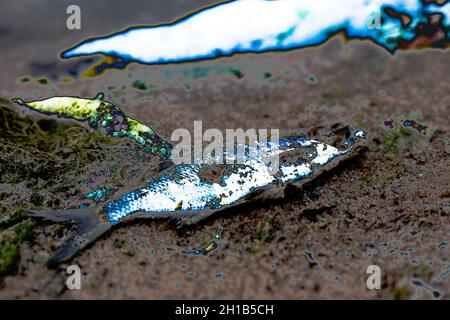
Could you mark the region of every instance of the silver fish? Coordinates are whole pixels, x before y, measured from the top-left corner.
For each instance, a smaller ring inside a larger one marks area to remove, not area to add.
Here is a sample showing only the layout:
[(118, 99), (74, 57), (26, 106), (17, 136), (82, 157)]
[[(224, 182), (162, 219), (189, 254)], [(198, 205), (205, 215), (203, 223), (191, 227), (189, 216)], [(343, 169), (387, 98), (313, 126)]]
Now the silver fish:
[(127, 193), (101, 206), (61, 211), (31, 211), (32, 217), (41, 218), (55, 222), (64, 221), (75, 223), (76, 227), (73, 235), (48, 263), (49, 267), (53, 267), (71, 258), (79, 251), (117, 224), (139, 218), (168, 218), (180, 224), (196, 223), (219, 211), (258, 199), (283, 198), (286, 186), (291, 185), (299, 187), (352, 156), (357, 155), (364, 145), (365, 132), (361, 130), (351, 133), (347, 127), (346, 137), (334, 145), (323, 143), (308, 137), (301, 131), (290, 133), (280, 137), (276, 153), (279, 157), (279, 167), (275, 174), (271, 171), (270, 164), (261, 157), (246, 157), (243, 164), (227, 164), (221, 165), (205, 163), (189, 165), (185, 164), (173, 166), (152, 177), (144, 187)]

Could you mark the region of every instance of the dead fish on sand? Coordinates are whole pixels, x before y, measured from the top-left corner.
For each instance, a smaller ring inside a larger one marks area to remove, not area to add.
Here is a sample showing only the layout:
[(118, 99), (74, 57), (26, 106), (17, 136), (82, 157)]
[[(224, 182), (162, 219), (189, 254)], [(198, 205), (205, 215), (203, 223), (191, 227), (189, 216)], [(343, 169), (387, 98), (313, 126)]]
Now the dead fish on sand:
[[(331, 140), (330, 144), (320, 142), (309, 137), (305, 131), (298, 131), (283, 134), (279, 139), (275, 148), (271, 148), (264, 153), (247, 155), (240, 164), (213, 164), (206, 162), (195, 164), (172, 165), (147, 181), (147, 185), (139, 189), (128, 192), (100, 206), (60, 211), (32, 211), (30, 216), (56, 222), (70, 222), (75, 224), (74, 233), (58, 251), (48, 264), (51, 268), (70, 259), (79, 251), (94, 241), (117, 224), (139, 218), (167, 218), (181, 224), (196, 223), (219, 211), (258, 199), (283, 198), (286, 186), (291, 185), (299, 187), (323, 173), (335, 167), (345, 159), (357, 155), (364, 145), (365, 131), (352, 131), (347, 127), (334, 126), (324, 136)], [(273, 162), (266, 160), (277, 155), (277, 170), (273, 171)], [(233, 153), (227, 157), (236, 157)]]

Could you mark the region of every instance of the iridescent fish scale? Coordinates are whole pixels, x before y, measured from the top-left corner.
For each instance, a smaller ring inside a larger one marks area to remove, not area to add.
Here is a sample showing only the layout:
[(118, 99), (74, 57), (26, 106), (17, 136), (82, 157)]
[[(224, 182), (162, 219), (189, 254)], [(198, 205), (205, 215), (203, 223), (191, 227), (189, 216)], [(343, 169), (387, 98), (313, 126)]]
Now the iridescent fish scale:
[(344, 155), (352, 150), (353, 141), (347, 149), (341, 150), (331, 146), (304, 137), (290, 137), (280, 140), (280, 144), (286, 147), (280, 154), (292, 151), (297, 148), (313, 147), (317, 150), (315, 155), (309, 162), (301, 161), (295, 161), (281, 165), (279, 173), (274, 175), (270, 172), (268, 164), (264, 162), (262, 158), (247, 158), (243, 165), (234, 166), (232, 172), (223, 176), (221, 183), (201, 179), (199, 175), (200, 168), (207, 164), (191, 165), (180, 165), (169, 169), (165, 173), (150, 180), (149, 185), (139, 190), (139, 196), (133, 191), (106, 205), (101, 211), (101, 215), (105, 217), (113, 224), (117, 223), (124, 218), (138, 212), (156, 213), (163, 212), (192, 211), (211, 209), (217, 209), (234, 203), (249, 194), (254, 190), (264, 186), (294, 182), (309, 177), (317, 170), (337, 157)]

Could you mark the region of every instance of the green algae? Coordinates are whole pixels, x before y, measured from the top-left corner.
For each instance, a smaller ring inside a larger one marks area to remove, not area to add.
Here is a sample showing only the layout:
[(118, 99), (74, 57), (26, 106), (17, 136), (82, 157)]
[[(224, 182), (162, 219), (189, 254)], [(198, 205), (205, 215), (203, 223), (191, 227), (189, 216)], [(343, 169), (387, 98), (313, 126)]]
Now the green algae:
[(139, 90), (147, 90), (148, 88), (146, 84), (145, 83), (145, 82), (138, 80), (137, 80), (132, 83), (132, 87)]
[(390, 126), (387, 126), (385, 121), (385, 127), (383, 127), (379, 140), (378, 152), (379, 150), (384, 154), (391, 159), (397, 159), (397, 157), (408, 149), (412, 144), (417, 135), (416, 132), (421, 132), (416, 129), (410, 126), (404, 124), (407, 118), (409, 122), (416, 121), (422, 121), (422, 115), (417, 113), (413, 113), (408, 115), (401, 115), (390, 121), (391, 122)]
[(16, 224), (4, 230), (0, 231), (0, 281), (5, 277), (12, 274), (16, 273), (18, 269), (20, 261), (20, 247), (25, 241), (30, 239), (33, 233), (33, 223), (28, 220)]
[(238, 79), (242, 79), (245, 76), (240, 70), (232, 68), (230, 69), (230, 73)]
[(396, 130), (388, 131), (386, 130), (382, 132), (380, 140), (381, 141), (380, 150), (381, 152), (391, 158), (395, 158), (399, 150), (401, 152), (407, 149), (412, 142), (413, 134), (408, 130), (403, 128), (399, 128)]
[(20, 80), (21, 83), (27, 83), (31, 81), (31, 78), (26, 76), (24, 78), (23, 76)]
[(49, 80), (45, 78), (39, 78), (41, 79), (37, 79), (36, 82), (39, 84), (43, 85), (47, 85), (49, 84)]

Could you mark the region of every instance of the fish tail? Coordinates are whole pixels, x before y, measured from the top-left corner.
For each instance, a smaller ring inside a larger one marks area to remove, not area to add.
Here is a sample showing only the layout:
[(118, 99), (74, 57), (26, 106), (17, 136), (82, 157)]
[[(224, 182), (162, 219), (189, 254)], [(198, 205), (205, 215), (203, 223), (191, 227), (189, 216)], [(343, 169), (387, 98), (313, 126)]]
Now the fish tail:
[(53, 222), (66, 222), (74, 224), (73, 233), (66, 241), (61, 248), (59, 248), (54, 257), (49, 260), (47, 264), (48, 268), (55, 268), (60, 264), (70, 259), (78, 252), (87, 246), (111, 228), (112, 224), (106, 221), (102, 221), (98, 215), (98, 207), (91, 207), (87, 208), (75, 209), (60, 211), (41, 211), (27, 210), (31, 217)]

